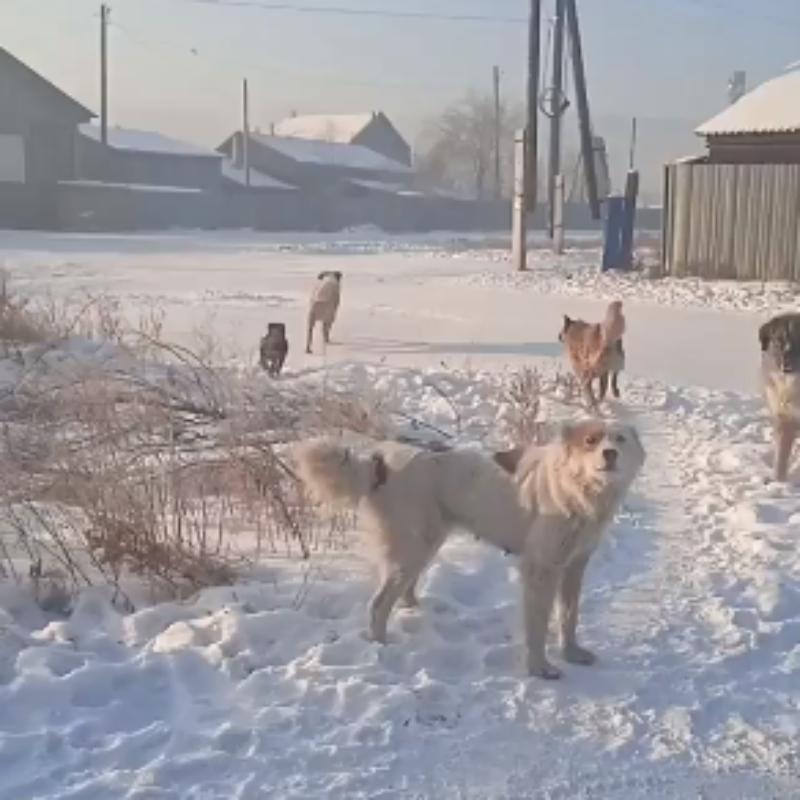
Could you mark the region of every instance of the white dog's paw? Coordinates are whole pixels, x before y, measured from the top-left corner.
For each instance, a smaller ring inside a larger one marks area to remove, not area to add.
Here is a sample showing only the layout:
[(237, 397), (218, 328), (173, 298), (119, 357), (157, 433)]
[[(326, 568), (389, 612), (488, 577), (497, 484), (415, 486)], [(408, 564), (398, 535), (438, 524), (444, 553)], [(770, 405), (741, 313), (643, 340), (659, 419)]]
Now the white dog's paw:
[(398, 606), (405, 609), (417, 609), (420, 605), (418, 597), (413, 593), (402, 596), (398, 602)]
[(376, 644), (382, 645), (386, 645), (390, 643), (388, 634), (385, 632), (381, 633), (369, 629), (362, 631), (361, 638), (365, 641)]
[(562, 657), (567, 663), (586, 666), (593, 665), (597, 660), (597, 656), (589, 650), (575, 643), (563, 646), (562, 651)]
[(559, 680), (562, 676), (562, 672), (547, 660), (543, 659), (544, 660), (528, 661), (528, 673), (530, 677), (535, 677), (546, 680)]

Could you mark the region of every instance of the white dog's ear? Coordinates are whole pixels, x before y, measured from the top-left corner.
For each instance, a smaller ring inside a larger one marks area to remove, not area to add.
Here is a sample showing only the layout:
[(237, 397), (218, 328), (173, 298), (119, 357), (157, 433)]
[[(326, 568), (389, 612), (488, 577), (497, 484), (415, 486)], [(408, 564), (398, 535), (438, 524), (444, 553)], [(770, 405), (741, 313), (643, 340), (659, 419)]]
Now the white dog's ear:
[(563, 422), (558, 427), (554, 437), (557, 441), (566, 442), (571, 439), (575, 431), (575, 423), (571, 422)]

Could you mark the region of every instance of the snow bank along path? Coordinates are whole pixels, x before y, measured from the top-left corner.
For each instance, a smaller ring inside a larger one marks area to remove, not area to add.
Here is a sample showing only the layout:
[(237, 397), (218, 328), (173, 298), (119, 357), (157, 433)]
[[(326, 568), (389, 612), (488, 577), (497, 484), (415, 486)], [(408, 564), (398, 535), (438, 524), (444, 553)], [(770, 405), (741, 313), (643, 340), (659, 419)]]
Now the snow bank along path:
[[(799, 496), (796, 490), (767, 484), (770, 439), (759, 402), (750, 396), (758, 315), (640, 306), (629, 300), (630, 376), (615, 412), (638, 422), (651, 456), (642, 477), (590, 572), (585, 605), (585, 639), (603, 658), (595, 669), (569, 668), (560, 684), (524, 680), (518, 671), (519, 629), (516, 576), (510, 559), (463, 538), (447, 546), (421, 586), (422, 610), (399, 613), (386, 648), (364, 640), (364, 607), (372, 586), (368, 568), (359, 557), (331, 557), (317, 566), (309, 589), (308, 575), (278, 563), (268, 566), (267, 580), (206, 592), (189, 604), (165, 604), (121, 618), (100, 591), (86, 592), (68, 620), (53, 620), (9, 590), (0, 605), (0, 798), (320, 798), (602, 798), (634, 800), (700, 797), (762, 800), (797, 796), (800, 719), (797, 675), (800, 631)], [(555, 330), (565, 305), (573, 314), (595, 315), (602, 304), (506, 287), (467, 286), (463, 272), (487, 270), (487, 262), (372, 254), (351, 258), (341, 329), (325, 361), (292, 354), (296, 372), (390, 391), (410, 413), (452, 431), (453, 410), (432, 387), (444, 388), (464, 419), (463, 442), (475, 443), (497, 422), (488, 384), (505, 364), (538, 363), (550, 371), (556, 363)], [(48, 262), (66, 284), (111, 282), (122, 299), (161, 296), (189, 330), (199, 285), (241, 280), (245, 288), (226, 287), (229, 316), (245, 328), (278, 313), (299, 324), (307, 281), (335, 256), (238, 251), (217, 256), (210, 242), (207, 254), (112, 253), (107, 276), (92, 252), (50, 253)], [(673, 354), (664, 327), (676, 342), (706, 342)], [(441, 366), (441, 361), (487, 369), (459, 373)], [(709, 366), (705, 374), (692, 364), (696, 354)], [(9, 254), (20, 266), (31, 254)], [(224, 262), (240, 262), (222, 277)], [(44, 279), (30, 271), (31, 286)]]

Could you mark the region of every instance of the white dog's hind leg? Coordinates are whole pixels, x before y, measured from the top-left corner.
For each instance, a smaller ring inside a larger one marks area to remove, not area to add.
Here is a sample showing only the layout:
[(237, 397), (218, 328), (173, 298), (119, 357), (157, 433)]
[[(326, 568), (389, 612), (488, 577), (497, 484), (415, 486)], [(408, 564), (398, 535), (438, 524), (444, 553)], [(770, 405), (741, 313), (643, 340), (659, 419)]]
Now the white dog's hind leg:
[(577, 641), (577, 630), (580, 599), (583, 579), (588, 561), (588, 557), (583, 557), (573, 561), (564, 571), (558, 593), (558, 614), (561, 639), (562, 657), (569, 663), (584, 665), (592, 665), (596, 660), (596, 656), (590, 651), (580, 646)]
[(408, 587), (403, 594), (400, 600), (401, 605), (407, 608), (415, 608), (419, 606), (419, 601), (416, 592), (417, 579), (415, 579)]
[(420, 570), (416, 570), (395, 566), (388, 569), (378, 590), (370, 602), (370, 635), (372, 640), (383, 644), (387, 643), (387, 632), (388, 622), (394, 607), (409, 587), (413, 585), (419, 575)]
[(561, 575), (559, 569), (551, 567), (542, 567), (535, 564), (528, 563), (523, 565), (522, 571), (524, 620), (527, 652), (527, 669), (530, 676), (548, 679), (559, 679), (562, 673), (546, 659), (546, 641), (549, 624)]

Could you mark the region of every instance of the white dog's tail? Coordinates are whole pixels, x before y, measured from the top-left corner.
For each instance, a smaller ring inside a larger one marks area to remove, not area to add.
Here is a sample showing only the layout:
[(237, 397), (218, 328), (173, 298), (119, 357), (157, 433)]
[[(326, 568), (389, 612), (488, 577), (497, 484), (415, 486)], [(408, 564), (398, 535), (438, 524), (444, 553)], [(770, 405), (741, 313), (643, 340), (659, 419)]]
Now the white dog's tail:
[(301, 443), (295, 447), (293, 454), (300, 478), (309, 490), (321, 501), (336, 504), (355, 505), (362, 499), (385, 482), (387, 467), (380, 454), (359, 454), (338, 442), (328, 439), (316, 439)]

